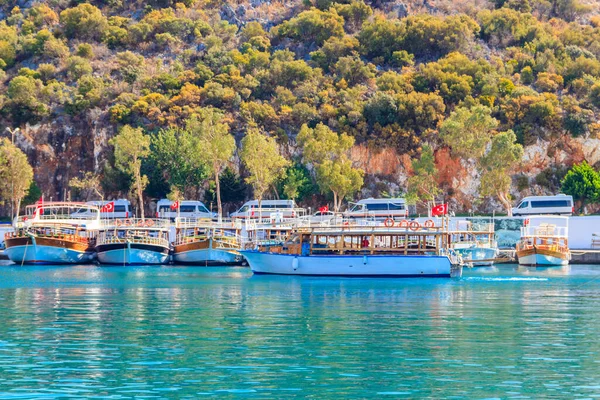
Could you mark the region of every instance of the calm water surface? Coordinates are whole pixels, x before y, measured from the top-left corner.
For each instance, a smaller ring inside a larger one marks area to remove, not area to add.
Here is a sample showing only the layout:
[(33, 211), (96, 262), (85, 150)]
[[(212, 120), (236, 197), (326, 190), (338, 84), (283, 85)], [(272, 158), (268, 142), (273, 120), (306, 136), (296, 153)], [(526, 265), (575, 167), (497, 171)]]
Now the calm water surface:
[(190, 398), (213, 397), (240, 398), (417, 398), (600, 398), (600, 266), (572, 266), (568, 268), (525, 269), (514, 266), (467, 270), (461, 280), (429, 279), (343, 279), (253, 276), (244, 268), (142, 267), (16, 267), (0, 265), (0, 398)]

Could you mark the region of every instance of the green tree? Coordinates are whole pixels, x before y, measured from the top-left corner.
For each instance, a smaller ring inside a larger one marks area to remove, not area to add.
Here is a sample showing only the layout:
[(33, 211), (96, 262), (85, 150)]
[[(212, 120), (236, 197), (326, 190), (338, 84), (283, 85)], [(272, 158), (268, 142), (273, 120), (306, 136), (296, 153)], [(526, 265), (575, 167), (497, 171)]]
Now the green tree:
[(471, 108), (459, 107), (442, 123), (440, 130), (440, 136), (444, 141), (452, 150), (452, 152), (466, 160), (471, 159), (477, 160), (484, 155), (485, 149), (491, 138), (492, 130), (498, 126), (498, 121), (491, 116), (491, 109), (482, 105), (477, 105)]
[(0, 141), (0, 199), (11, 202), (13, 213), (12, 218), (17, 216), (21, 201), (26, 196), (33, 181), (33, 170), (29, 163), (26, 155), (7, 138), (2, 138)]
[(349, 155), (350, 150), (354, 144), (354, 139), (346, 134), (337, 134), (324, 124), (320, 123), (313, 129), (304, 124), (297, 137), (298, 144), (302, 147), (304, 160), (308, 163), (312, 163), (316, 171), (317, 183), (323, 193), (332, 192), (334, 197), (334, 208), (337, 213), (341, 207), (342, 201), (349, 195), (359, 190), (363, 184), (364, 171), (353, 167)]
[(185, 129), (169, 128), (160, 131), (151, 138), (151, 154), (148, 159), (148, 163), (152, 164), (152, 169), (158, 173), (158, 178), (165, 182), (167, 188), (177, 187), (184, 194), (195, 196), (203, 183), (207, 176), (205, 163), (197, 149), (197, 140), (191, 132)]
[(84, 199), (89, 200), (91, 195), (95, 195), (99, 196), (102, 201), (104, 197), (100, 180), (100, 176), (94, 172), (89, 171), (84, 173), (83, 177), (78, 177), (72, 178), (69, 182), (69, 187), (77, 190), (84, 193)]
[(285, 177), (281, 182), (278, 189), (287, 199), (298, 200), (303, 198), (312, 187), (310, 177), (307, 169), (302, 164), (297, 164), (289, 167), (286, 172)]
[(229, 132), (229, 125), (225, 122), (223, 114), (219, 111), (213, 108), (203, 108), (187, 121), (187, 129), (194, 135), (196, 142), (195, 150), (198, 155), (203, 158), (206, 164), (211, 168), (213, 176), (215, 180), (219, 219), (222, 215), (222, 207), (220, 191), (220, 175), (232, 157), (235, 150), (235, 140)]
[(131, 176), (133, 189), (137, 196), (142, 219), (145, 219), (143, 196), (143, 191), (148, 184), (148, 180), (147, 176), (141, 173), (142, 161), (150, 155), (150, 137), (144, 134), (142, 128), (136, 128), (126, 125), (120, 131), (118, 135), (112, 138), (109, 142), (114, 148), (115, 164), (118, 169)]
[(512, 216), (512, 206), (509, 193), (511, 182), (511, 173), (522, 158), (523, 154), (523, 148), (520, 144), (516, 143), (517, 137), (511, 129), (505, 132), (499, 133), (492, 138), (490, 149), (480, 160), (481, 168), (481, 182), (480, 193), (485, 196), (496, 196), (504, 206), (509, 216)]
[(435, 165), (435, 159), (433, 150), (430, 146), (424, 145), (421, 152), (420, 158), (412, 162), (413, 173), (409, 178), (407, 184), (408, 188), (407, 193), (407, 199), (410, 203), (415, 204), (419, 201), (426, 202), (430, 202), (435, 205), (436, 197), (442, 192), (437, 182), (438, 171)]
[(285, 168), (290, 162), (280, 155), (276, 143), (274, 139), (263, 134), (255, 127), (250, 127), (242, 141), (242, 147), (240, 153), (240, 159), (247, 169), (249, 174), (245, 181), (252, 186), (254, 190), (254, 195), (259, 203), (259, 209), (261, 206), (262, 200), (265, 194), (272, 185), (285, 174)]
[(583, 212), (587, 203), (600, 201), (600, 174), (584, 160), (582, 163), (573, 165), (573, 166), (567, 173), (561, 183), (561, 190), (563, 193), (571, 195), (575, 200), (579, 202), (579, 213)]

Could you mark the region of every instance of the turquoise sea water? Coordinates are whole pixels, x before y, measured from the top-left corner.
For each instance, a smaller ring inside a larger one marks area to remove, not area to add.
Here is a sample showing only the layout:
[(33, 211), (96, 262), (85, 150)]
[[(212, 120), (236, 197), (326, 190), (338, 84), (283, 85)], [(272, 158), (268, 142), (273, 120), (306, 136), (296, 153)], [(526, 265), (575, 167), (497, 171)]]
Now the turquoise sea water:
[(254, 276), (244, 268), (160, 267), (24, 267), (0, 266), (0, 398), (211, 398), (453, 398), (587, 398), (600, 397), (600, 266), (573, 266), (565, 268), (527, 269), (511, 265), (465, 271), (463, 279), (345, 279)]

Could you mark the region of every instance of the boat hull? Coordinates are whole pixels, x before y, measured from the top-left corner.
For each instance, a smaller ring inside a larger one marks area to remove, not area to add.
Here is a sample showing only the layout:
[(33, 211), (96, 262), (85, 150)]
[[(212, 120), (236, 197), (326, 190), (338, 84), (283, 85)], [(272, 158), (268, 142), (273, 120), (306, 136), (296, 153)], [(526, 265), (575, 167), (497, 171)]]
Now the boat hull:
[(529, 266), (534, 266), (538, 265), (543, 266), (561, 266), (569, 264), (569, 255), (563, 253), (545, 250), (543, 249), (534, 248), (530, 249), (517, 251), (518, 261), (520, 265)]
[(102, 264), (119, 265), (159, 265), (168, 262), (169, 253), (168, 248), (157, 245), (129, 243), (118, 243), (116, 244), (107, 244), (96, 246), (98, 262)]
[(81, 243), (75, 243), (61, 239), (51, 238), (19, 237), (6, 239), (6, 246), (5, 253), (12, 262), (19, 264), (76, 264), (93, 262), (94, 254), (93, 250), (88, 245)]
[(183, 244), (175, 245), (173, 251), (173, 260), (175, 263), (196, 265), (205, 265), (240, 264), (243, 258), (238, 251), (232, 248), (216, 247), (212, 239), (205, 239)]
[(236, 250), (213, 249), (207, 248), (205, 249), (201, 249), (182, 251), (175, 251), (173, 255), (173, 259), (175, 263), (204, 265), (209, 264), (238, 264), (242, 261), (242, 257)]
[(360, 255), (302, 256), (267, 253), (256, 251), (241, 251), (242, 255), (247, 259), (252, 271), (256, 274), (265, 274), (319, 276), (378, 277), (461, 277), (463, 267), (452, 264), (447, 256), (373, 255)]
[(454, 248), (455, 252), (461, 255), (465, 263), (474, 266), (489, 266), (493, 265), (495, 259), (498, 257), (499, 251), (498, 249), (490, 247), (469, 247), (467, 248)]

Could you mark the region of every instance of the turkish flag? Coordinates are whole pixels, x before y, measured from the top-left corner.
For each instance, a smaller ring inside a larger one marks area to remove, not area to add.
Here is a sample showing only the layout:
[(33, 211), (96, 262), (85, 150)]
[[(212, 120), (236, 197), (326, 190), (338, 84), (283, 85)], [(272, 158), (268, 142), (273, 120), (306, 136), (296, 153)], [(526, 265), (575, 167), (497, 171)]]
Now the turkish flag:
[(173, 211), (178, 209), (179, 207), (179, 201), (175, 201), (175, 202), (171, 204), (170, 209), (173, 210)]
[(100, 208), (100, 212), (106, 213), (109, 212), (114, 212), (114, 200), (113, 202), (109, 202), (105, 204)]
[(325, 213), (329, 211), (329, 209), (327, 205), (320, 207), (319, 210), (321, 213)]
[(445, 215), (448, 213), (448, 205), (446, 204), (441, 204), (432, 208), (431, 213), (432, 216), (436, 216)]
[(39, 214), (39, 215), (43, 214), (43, 207), (42, 209), (43, 201), (43, 195), (42, 195), (39, 200), (35, 203), (36, 207), (36, 208), (35, 212)]

